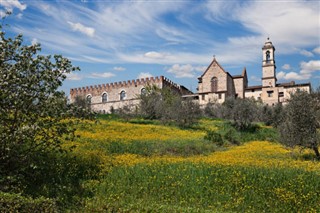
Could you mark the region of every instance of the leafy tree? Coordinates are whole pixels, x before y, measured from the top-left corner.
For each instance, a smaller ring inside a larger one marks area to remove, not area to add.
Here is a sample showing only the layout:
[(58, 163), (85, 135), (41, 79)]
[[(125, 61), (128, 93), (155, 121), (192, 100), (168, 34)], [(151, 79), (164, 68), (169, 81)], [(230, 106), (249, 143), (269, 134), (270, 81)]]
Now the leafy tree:
[(271, 125), (275, 127), (276, 127), (282, 122), (283, 118), (283, 107), (281, 103), (279, 103), (274, 106), (263, 105), (260, 110), (260, 121), (264, 122), (267, 125)]
[(73, 107), (67, 104), (65, 94), (57, 90), (66, 78), (66, 74), (79, 69), (73, 66), (69, 60), (59, 55), (49, 56), (39, 55), (38, 53), (41, 49), (40, 44), (28, 45), (23, 44), (23, 35), (18, 35), (13, 38), (8, 38), (0, 25), (0, 47), (1, 51), (0, 56), (0, 190), (5, 191), (12, 190), (15, 186), (17, 190), (21, 189), (18, 184), (25, 179), (25, 175), (33, 175), (32, 170), (38, 169), (39, 165), (34, 161), (35, 157), (47, 152), (57, 151), (61, 151), (61, 143), (63, 139), (72, 137), (74, 132), (72, 120), (66, 118), (73, 116), (74, 112)]
[(164, 123), (168, 123), (173, 122), (182, 127), (186, 127), (191, 125), (197, 121), (201, 114), (199, 105), (191, 100), (183, 100), (180, 95), (174, 92), (169, 88), (165, 88), (161, 89), (154, 85), (150, 85), (146, 87), (146, 92), (140, 95), (140, 104), (139, 106), (141, 115), (148, 119), (159, 119)]
[(183, 100), (181, 99), (177, 99), (176, 103), (173, 108), (172, 107), (170, 111), (172, 115), (172, 119), (181, 127), (189, 127), (196, 123), (200, 117), (202, 112), (201, 112), (199, 104), (191, 99), (187, 99)]
[(142, 115), (143, 116), (148, 119), (157, 119), (161, 117), (162, 100), (162, 93), (163, 91), (155, 85), (147, 85), (145, 89), (145, 93), (141, 94), (138, 98), (140, 98), (140, 103), (139, 108), (140, 106), (140, 112)]
[(317, 123), (317, 128), (320, 128), (320, 85), (317, 89), (311, 92), (311, 96), (313, 100), (314, 107)]
[(306, 92), (298, 92), (293, 94), (288, 104), (285, 108), (285, 114), (284, 121), (278, 126), (280, 133), (280, 141), (284, 144), (290, 147), (299, 146), (304, 148), (308, 148), (312, 149), (315, 153), (317, 158), (320, 159), (320, 154), (318, 149), (319, 143), (319, 137), (317, 133), (317, 116), (316, 118), (317, 110), (316, 108), (317, 102), (311, 95)]
[(252, 122), (256, 120), (257, 119), (258, 111), (258, 107), (256, 103), (253, 99), (239, 99), (229, 98), (222, 104), (223, 108), (223, 118), (229, 119), (233, 120), (233, 122), (235, 126), (238, 130), (245, 130), (251, 127)]

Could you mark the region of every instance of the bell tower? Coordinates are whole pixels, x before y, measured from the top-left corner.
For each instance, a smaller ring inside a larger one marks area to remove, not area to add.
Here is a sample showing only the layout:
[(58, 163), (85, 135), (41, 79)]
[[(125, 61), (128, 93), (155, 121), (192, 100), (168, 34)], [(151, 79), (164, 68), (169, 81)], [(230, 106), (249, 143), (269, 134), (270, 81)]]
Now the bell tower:
[(275, 49), (272, 43), (268, 37), (267, 40), (262, 48), (263, 55), (262, 68), (262, 86), (265, 87), (275, 87), (277, 79), (276, 78), (276, 67), (275, 63), (274, 56)]

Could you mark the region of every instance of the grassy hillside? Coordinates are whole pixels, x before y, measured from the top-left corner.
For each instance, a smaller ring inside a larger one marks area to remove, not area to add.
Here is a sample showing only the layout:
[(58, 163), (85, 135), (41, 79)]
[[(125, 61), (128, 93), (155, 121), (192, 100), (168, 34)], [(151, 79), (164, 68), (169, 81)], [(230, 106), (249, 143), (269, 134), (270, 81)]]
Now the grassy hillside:
[[(202, 119), (200, 124), (189, 129), (182, 129), (172, 126), (164, 126), (154, 122), (139, 120), (124, 122), (114, 119), (105, 118), (96, 123), (87, 123), (77, 133), (80, 137), (75, 141), (67, 143), (66, 147), (75, 146), (74, 153), (89, 160), (99, 160), (101, 169), (98, 180), (86, 181), (82, 186), (91, 192), (91, 197), (85, 200), (81, 211), (90, 212), (320, 212), (320, 163), (312, 160), (312, 153), (307, 151), (289, 150), (276, 143), (276, 132), (271, 128), (259, 125), (247, 132), (237, 132), (231, 125), (224, 121)], [(223, 143), (216, 143), (210, 132), (220, 135)]]

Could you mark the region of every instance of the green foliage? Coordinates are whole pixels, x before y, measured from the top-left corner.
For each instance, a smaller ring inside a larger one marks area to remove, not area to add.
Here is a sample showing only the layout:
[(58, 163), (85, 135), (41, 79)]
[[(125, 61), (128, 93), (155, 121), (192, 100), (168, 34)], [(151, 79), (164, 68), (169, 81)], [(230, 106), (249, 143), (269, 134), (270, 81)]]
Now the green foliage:
[(284, 115), (284, 110), (282, 105), (283, 104), (279, 103), (274, 106), (270, 106), (266, 105), (262, 106), (260, 110), (261, 116), (260, 120), (269, 126), (270, 125), (276, 127), (281, 123), (284, 118), (283, 113)]
[(145, 89), (146, 92), (142, 94), (139, 96), (140, 100), (140, 112), (142, 116), (148, 119), (157, 119), (161, 118), (161, 114), (162, 106), (163, 102), (162, 93), (166, 93), (168, 91), (163, 91), (155, 85), (147, 85)]
[(235, 126), (238, 130), (245, 130), (249, 128), (252, 124), (252, 122), (258, 120), (258, 116), (259, 116), (257, 103), (252, 99), (240, 99), (228, 98), (222, 105), (221, 113), (222, 117), (223, 118), (232, 120)]
[(198, 121), (201, 115), (201, 111), (199, 105), (191, 100), (187, 99), (183, 100), (180, 95), (173, 92), (170, 88), (166, 88), (160, 89), (156, 85), (146, 86), (146, 93), (139, 95), (140, 101), (140, 113), (144, 118), (149, 119), (158, 119), (162, 121), (162, 123), (168, 124), (169, 123), (173, 123), (181, 127), (189, 127)]
[(246, 142), (253, 141), (274, 141), (274, 142), (278, 140), (278, 133), (276, 129), (270, 128), (256, 124), (251, 124), (250, 128), (241, 131), (236, 128), (232, 122), (226, 121), (215, 120), (211, 120), (212, 122), (212, 126), (216, 127), (216, 130), (207, 130), (205, 129), (207, 133), (204, 139), (215, 143), (220, 146), (225, 145), (239, 145)]
[(320, 180), (315, 172), (307, 172), (296, 169), (279, 169), (231, 166), (224, 166), (204, 164), (183, 163), (141, 164), (130, 167), (119, 167), (114, 169), (107, 175), (102, 183), (97, 189), (97, 196), (93, 199), (87, 200), (85, 212), (116, 212), (120, 211), (131, 212), (141, 212), (142, 210), (156, 212), (179, 212), (183, 210), (190, 212), (241, 212), (245, 211), (258, 212), (316, 212), (320, 210), (318, 205), (320, 201), (319, 193), (317, 190), (320, 186)]
[[(97, 169), (95, 164), (91, 166), (91, 162), (84, 162), (79, 158), (68, 154), (68, 150), (63, 149), (63, 141), (74, 139), (76, 119), (70, 119), (75, 116), (82, 117), (91, 117), (90, 113), (74, 106), (68, 104), (64, 93), (58, 90), (68, 73), (78, 70), (79, 68), (72, 66), (70, 60), (59, 55), (47, 56), (38, 54), (41, 49), (39, 44), (31, 45), (24, 45), (23, 36), (19, 35), (14, 38), (8, 38), (0, 25), (0, 47), (1, 51), (0, 58), (0, 191), (4, 192), (17, 193), (39, 197), (43, 196), (56, 199), (58, 204), (69, 205), (75, 202), (75, 197), (84, 195), (81, 189), (81, 182), (86, 179), (95, 177), (87, 173)], [(35, 200), (22, 200), (27, 210), (32, 207), (32, 202), (39, 202)]]
[(204, 137), (204, 139), (210, 141), (214, 143), (217, 143), (217, 145), (222, 146), (224, 143), (223, 139), (221, 135), (221, 134), (218, 133), (214, 131), (210, 131), (209, 129)]
[(285, 117), (283, 122), (278, 128), (280, 132), (280, 142), (290, 147), (299, 146), (301, 147), (313, 149), (318, 159), (320, 159), (320, 154), (318, 149), (319, 143), (319, 136), (317, 132), (317, 126), (318, 124), (316, 115), (317, 115), (316, 107), (318, 103), (313, 99), (311, 95), (305, 92), (298, 92), (293, 94), (288, 104), (285, 109)]
[(90, 193), (84, 189), (82, 185), (84, 181), (88, 180), (97, 179), (100, 171), (100, 159), (96, 156), (79, 156), (72, 153), (68, 153), (64, 152), (59, 154), (52, 152), (54, 153), (41, 153), (33, 159), (34, 164), (38, 167), (30, 168), (24, 171), (24, 179), (20, 181), (24, 188), (24, 193), (36, 197), (43, 196), (55, 199), (60, 207), (70, 208), (79, 204), (81, 199), (90, 195)]
[(52, 213), (59, 212), (56, 204), (53, 200), (41, 197), (39, 198), (33, 199), (30, 197), (25, 197), (19, 194), (14, 194), (4, 193), (0, 192), (0, 212), (5, 213), (17, 212), (24, 213), (28, 213), (32, 212), (37, 213)]
[(95, 112), (91, 110), (91, 104), (89, 103), (88, 102), (84, 96), (76, 96), (74, 102), (68, 107), (70, 107), (74, 117), (84, 119), (93, 119), (96, 117), (96, 113)]
[(160, 156), (166, 155), (173, 156), (182, 156), (184, 157), (211, 153), (215, 151), (217, 147), (213, 143), (209, 143), (206, 141), (201, 140), (195, 141), (196, 140), (188, 141), (165, 141), (167, 142), (153, 140), (155, 141), (134, 141), (130, 143), (120, 142), (110, 142), (106, 148), (106, 151), (111, 154), (122, 154), (126, 153), (137, 154), (143, 156), (155, 156), (153, 155)]

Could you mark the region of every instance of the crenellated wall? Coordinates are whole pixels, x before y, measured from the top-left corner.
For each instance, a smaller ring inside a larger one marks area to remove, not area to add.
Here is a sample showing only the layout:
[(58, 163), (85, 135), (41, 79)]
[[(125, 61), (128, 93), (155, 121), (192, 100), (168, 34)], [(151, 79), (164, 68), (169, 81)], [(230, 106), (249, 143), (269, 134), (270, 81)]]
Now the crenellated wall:
[[(75, 97), (80, 96), (85, 97), (83, 98), (91, 97), (91, 107), (94, 111), (103, 112), (110, 112), (111, 108), (117, 109), (122, 107), (126, 105), (137, 105), (139, 102), (138, 97), (141, 93), (144, 88), (148, 85), (155, 85), (160, 88), (164, 88), (167, 87), (181, 95), (186, 94), (192, 94), (192, 92), (186, 89), (186, 88), (175, 83), (163, 76), (158, 77), (154, 77), (132, 80), (110, 83), (98, 85), (82, 87), (78, 88), (72, 88), (70, 91), (70, 99), (71, 103), (75, 101)], [(103, 95), (106, 94), (107, 100), (103, 101)], [(125, 97), (122, 98), (120, 97), (123, 92), (125, 93)]]

